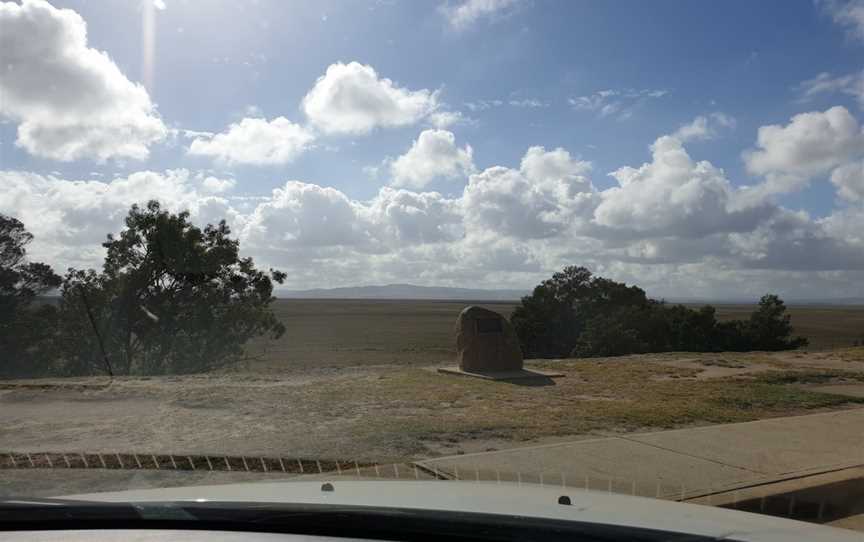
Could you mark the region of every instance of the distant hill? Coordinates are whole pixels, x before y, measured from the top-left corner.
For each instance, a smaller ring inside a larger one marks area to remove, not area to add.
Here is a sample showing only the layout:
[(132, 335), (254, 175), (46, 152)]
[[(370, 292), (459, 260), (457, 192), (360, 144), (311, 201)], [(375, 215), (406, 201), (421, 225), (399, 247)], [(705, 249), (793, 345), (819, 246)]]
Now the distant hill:
[(298, 290), (278, 290), (274, 293), (278, 298), (313, 299), (388, 299), (441, 300), (516, 301), (530, 292), (522, 290), (494, 289), (479, 289), (419, 286), (408, 284), (389, 284), (387, 285), (377, 285), (320, 289)]
[[(407, 284), (384, 285), (302, 290), (276, 290), (275, 294), (278, 298), (289, 299), (359, 299), (460, 300), (483, 301), (517, 301), (532, 292), (528, 290), (502, 289), (477, 289), (419, 286)], [(844, 298), (783, 298), (787, 306), (796, 306), (857, 307), (864, 306), (864, 298), (860, 297)], [(716, 306), (731, 305), (756, 305), (759, 298), (729, 298), (725, 299), (707, 298), (684, 298), (672, 297), (663, 299), (670, 304), (680, 304), (700, 306), (707, 304)], [(37, 296), (36, 303), (59, 304), (60, 295)]]
[[(857, 297), (843, 298), (786, 298), (781, 296), (784, 302), (788, 306), (827, 306), (831, 307), (858, 306), (864, 305), (864, 298)], [(665, 298), (666, 302), (672, 304), (679, 303), (687, 305), (702, 305), (706, 304), (715, 305), (757, 305), (759, 298), (732, 298), (719, 300), (711, 298)]]

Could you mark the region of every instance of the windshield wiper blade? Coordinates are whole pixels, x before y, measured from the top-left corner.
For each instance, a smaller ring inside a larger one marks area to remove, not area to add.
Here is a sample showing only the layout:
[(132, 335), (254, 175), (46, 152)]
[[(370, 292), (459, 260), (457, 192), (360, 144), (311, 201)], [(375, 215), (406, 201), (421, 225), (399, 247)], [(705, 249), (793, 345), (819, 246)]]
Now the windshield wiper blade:
[(24, 496), (20, 497), (8, 497), (0, 499), (0, 509), (7, 507), (47, 506), (58, 506), (71, 505), (83, 503), (98, 503), (101, 501), (90, 501), (74, 499), (35, 497)]

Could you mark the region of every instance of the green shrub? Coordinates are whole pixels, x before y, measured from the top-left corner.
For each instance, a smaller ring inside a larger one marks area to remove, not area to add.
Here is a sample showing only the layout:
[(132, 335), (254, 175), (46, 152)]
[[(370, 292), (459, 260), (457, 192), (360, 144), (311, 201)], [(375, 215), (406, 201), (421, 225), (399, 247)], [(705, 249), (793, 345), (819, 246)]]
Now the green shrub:
[(765, 295), (748, 320), (717, 321), (714, 307), (709, 306), (693, 309), (680, 305), (671, 305), (648, 298), (642, 289), (595, 276), (585, 267), (570, 266), (534, 288), (531, 295), (523, 297), (520, 305), (514, 310), (511, 321), (518, 336), (525, 356), (545, 358), (572, 356), (586, 357), (621, 355), (648, 352), (685, 351), (705, 352), (714, 351), (785, 350), (807, 345), (807, 339), (799, 337), (792, 338), (792, 326), (784, 304), (777, 295)]

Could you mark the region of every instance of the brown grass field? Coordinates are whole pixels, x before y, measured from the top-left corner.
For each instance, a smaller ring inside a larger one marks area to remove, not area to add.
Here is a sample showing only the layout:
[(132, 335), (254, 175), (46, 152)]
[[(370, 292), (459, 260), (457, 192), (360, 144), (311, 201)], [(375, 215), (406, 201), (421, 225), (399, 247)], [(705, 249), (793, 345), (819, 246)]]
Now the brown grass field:
[[(249, 349), (255, 359), (249, 367), (264, 371), (284, 369), (287, 363), (294, 369), (384, 364), (425, 365), (440, 363), (452, 359), (455, 354), (453, 328), (458, 312), (470, 302), (442, 301), (286, 300), (277, 300), (274, 309), (289, 331), (278, 341), (259, 341)], [(810, 339), (810, 351), (853, 346), (854, 341), (864, 339), (864, 306), (792, 306), (789, 310), (796, 333)], [(747, 318), (754, 307), (746, 305), (716, 305), (719, 319)], [(477, 303), (509, 317), (516, 303), (498, 302)]]
[[(856, 341), (864, 341), (864, 306), (845, 306), (803, 305), (801, 306), (790, 306), (788, 312), (797, 335), (801, 335), (810, 339), (810, 348), (819, 350), (848, 347)], [(740, 318), (747, 318), (755, 307), (750, 305), (716, 305), (718, 318), (722, 320)]]
[[(259, 370), (282, 370), (287, 363), (294, 368), (392, 364), (405, 365), (429, 365), (452, 359), (455, 355), (453, 329), (458, 313), (469, 303), (444, 301), (310, 300), (276, 300), (274, 310), (288, 331), (277, 341), (261, 340), (248, 349), (255, 359), (249, 367)], [(511, 303), (485, 302), (481, 304), (508, 316), (515, 305)]]

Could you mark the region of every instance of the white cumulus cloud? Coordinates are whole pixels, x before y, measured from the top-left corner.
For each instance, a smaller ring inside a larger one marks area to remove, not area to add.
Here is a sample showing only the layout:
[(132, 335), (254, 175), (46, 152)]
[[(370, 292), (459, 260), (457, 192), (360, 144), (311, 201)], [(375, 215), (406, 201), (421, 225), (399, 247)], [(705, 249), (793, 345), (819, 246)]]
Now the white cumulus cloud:
[(594, 196), (593, 188), (586, 175), (590, 168), (589, 163), (574, 159), (563, 148), (547, 151), (542, 147), (530, 147), (524, 156), (519, 169), (495, 166), (470, 176), (462, 198), (466, 226), (473, 232), (494, 232), (501, 235), (524, 239), (536, 239), (554, 236), (568, 229), (579, 216), (590, 210)]
[(623, 167), (610, 174), (620, 185), (601, 192), (601, 202), (594, 212), (594, 224), (639, 237), (654, 236), (699, 237), (719, 232), (750, 230), (764, 212), (762, 208), (738, 208), (733, 188), (722, 170), (705, 161), (693, 162), (679, 138), (662, 135), (652, 146), (652, 162), (644, 164), (640, 168)]
[(671, 135), (682, 142), (687, 142), (695, 140), (708, 140), (716, 138), (721, 128), (734, 128), (736, 124), (735, 119), (721, 112), (716, 112), (709, 115), (702, 115), (698, 116), (691, 122), (682, 126)]
[(188, 151), (191, 155), (207, 156), (227, 164), (241, 164), (264, 165), (284, 164), (292, 161), (308, 149), (315, 137), (305, 128), (281, 116), (270, 121), (260, 118), (244, 118), (238, 123), (231, 124), (226, 131), (210, 137), (199, 137), (193, 140)]
[(376, 128), (410, 125), (416, 123), (435, 111), (438, 106), (436, 92), (425, 89), (411, 90), (399, 86), (389, 79), (379, 77), (373, 67), (356, 62), (331, 64), (303, 99), (302, 108), (312, 124), (324, 133), (345, 134), (365, 134)]
[(830, 179), (837, 189), (837, 192), (840, 197), (851, 202), (864, 202), (864, 160), (842, 165), (833, 171)]
[(473, 120), (465, 116), (460, 111), (437, 111), (429, 115), (428, 119), (430, 124), (436, 128), (443, 129), (462, 124), (469, 124), (473, 122)]
[[(706, 121), (690, 123), (690, 135), (665, 135), (653, 142), (651, 159), (640, 166), (619, 168), (611, 174), (618, 185), (601, 191), (590, 181), (591, 165), (562, 148), (529, 147), (516, 165), (497, 165), (470, 174), (462, 193), (454, 196), (385, 185), (370, 199), (357, 199), (336, 188), (298, 181), (274, 181), (278, 187), (268, 194), (233, 196), (237, 180), (184, 170), (142, 171), (108, 180), (73, 180), (19, 171), (0, 172), (0, 212), (21, 218), (36, 237), (30, 250), (36, 261), (46, 261), (61, 270), (68, 266), (98, 266), (104, 253), (99, 244), (108, 232), (118, 232), (130, 205), (157, 198), (173, 211), (188, 209), (198, 225), (226, 219), (240, 243), (243, 256), (252, 256), (261, 267), (273, 266), (288, 271), (291, 288), (394, 282), (472, 286), (528, 287), (567, 264), (585, 264), (602, 275), (640, 284), (656, 295), (760, 295), (768, 289), (801, 295), (818, 290), (828, 296), (858, 292), (864, 276), (864, 160), (861, 156), (824, 169), (844, 203), (825, 217), (814, 217), (765, 199), (748, 199), (749, 189), (736, 188), (720, 167), (691, 157), (682, 140), (705, 137), (719, 120), (706, 115)], [(430, 138), (444, 136), (445, 150), (459, 152), (451, 133), (427, 130)], [(421, 136), (412, 148), (423, 147)]]
[(462, 234), (462, 220), (457, 201), (446, 198), (436, 192), (415, 192), (408, 190), (383, 187), (370, 202), (362, 207), (361, 216), (379, 229), (379, 237), (389, 243), (429, 243), (458, 240)]
[(828, 174), (833, 168), (843, 165), (864, 154), (864, 134), (858, 121), (845, 107), (835, 106), (823, 112), (809, 112), (795, 115), (786, 126), (772, 125), (759, 127), (757, 139), (757, 148), (744, 153), (745, 164), (750, 173), (767, 176), (765, 182), (752, 188), (754, 193), (764, 194), (783, 193), (800, 189), (811, 178)]
[(394, 160), (390, 165), (393, 185), (414, 188), (422, 188), (434, 179), (439, 177), (450, 178), (466, 176), (474, 170), (473, 157), (473, 151), (469, 144), (460, 149), (456, 144), (454, 134), (448, 131), (435, 129), (422, 131), (408, 151)]
[(243, 238), (249, 241), (253, 247), (279, 249), (294, 247), (323, 247), (361, 244), (368, 240), (368, 234), (358, 217), (359, 205), (351, 200), (343, 193), (335, 189), (297, 181), (288, 181), (281, 187), (274, 189), (270, 198), (257, 206), (244, 223)]
[(0, 171), (0, 211), (20, 219), (37, 240), (32, 246), (33, 260), (49, 262), (62, 271), (68, 266), (99, 266), (104, 252), (100, 244), (108, 233), (120, 231), (131, 204), (143, 205), (153, 198), (172, 211), (189, 210), (196, 221), (215, 222), (223, 218), (233, 220), (234, 213), (230, 209), (226, 199), (212, 195), (215, 178), (192, 174), (187, 170), (179, 169), (162, 172), (142, 171), (108, 181), (71, 180), (25, 172), (11, 171)]
[(732, 255), (739, 267), (791, 271), (827, 271), (864, 269), (864, 247), (847, 231), (842, 230), (850, 224), (850, 220), (861, 223), (864, 213), (835, 213), (823, 219), (814, 220), (805, 212), (782, 209), (751, 231), (730, 235)]
[(63, 161), (87, 158), (102, 161), (112, 158), (144, 159), (149, 155), (149, 145), (166, 138), (167, 130), (157, 113), (144, 87), (129, 80), (105, 52), (88, 47), (85, 21), (75, 12), (68, 9), (57, 9), (42, 0), (26, 0), (21, 4), (6, 2), (0, 3), (0, 114), (18, 123), (17, 145), (33, 155)]
[(201, 185), (204, 191), (215, 194), (222, 193), (229, 191), (236, 186), (236, 180), (232, 178), (222, 179), (212, 176), (205, 176), (201, 182)]

